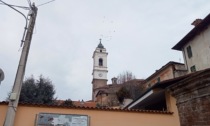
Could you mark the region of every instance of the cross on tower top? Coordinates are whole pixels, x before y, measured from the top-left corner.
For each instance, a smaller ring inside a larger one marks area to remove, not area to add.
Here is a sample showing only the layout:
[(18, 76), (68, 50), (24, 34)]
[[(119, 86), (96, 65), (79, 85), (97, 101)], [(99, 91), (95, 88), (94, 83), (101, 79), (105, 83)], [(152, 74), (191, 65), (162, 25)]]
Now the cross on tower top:
[(98, 48), (104, 48), (104, 47), (101, 42), (102, 41), (101, 37), (100, 40), (99, 38), (100, 42), (98, 46)]

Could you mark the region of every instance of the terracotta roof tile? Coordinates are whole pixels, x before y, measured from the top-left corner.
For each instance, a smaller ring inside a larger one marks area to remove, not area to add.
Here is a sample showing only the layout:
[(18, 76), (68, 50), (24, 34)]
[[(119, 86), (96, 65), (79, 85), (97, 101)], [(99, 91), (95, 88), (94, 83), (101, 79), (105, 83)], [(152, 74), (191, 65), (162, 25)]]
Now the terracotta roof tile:
[[(158, 114), (173, 114), (173, 112), (164, 111), (148, 110), (131, 109), (124, 109), (110, 108), (106, 108), (92, 107), (76, 106), (69, 106), (53, 105), (40, 104), (32, 103), (19, 103), (20, 106), (36, 107), (44, 107), (59, 108), (74, 109), (90, 110), (106, 111), (110, 111), (123, 112), (132, 112), (143, 113)], [(2, 102), (0, 102), (0, 105), (6, 105), (9, 103), (5, 101)]]
[(75, 106), (79, 106), (82, 107), (80, 106), (89, 107), (96, 107), (96, 102), (87, 102), (77, 101), (73, 101), (73, 103)]
[[(74, 106), (78, 106), (91, 107), (96, 107), (96, 102), (90, 101), (72, 101)], [(58, 105), (62, 105), (62, 103), (66, 100), (56, 100), (56, 102)]]

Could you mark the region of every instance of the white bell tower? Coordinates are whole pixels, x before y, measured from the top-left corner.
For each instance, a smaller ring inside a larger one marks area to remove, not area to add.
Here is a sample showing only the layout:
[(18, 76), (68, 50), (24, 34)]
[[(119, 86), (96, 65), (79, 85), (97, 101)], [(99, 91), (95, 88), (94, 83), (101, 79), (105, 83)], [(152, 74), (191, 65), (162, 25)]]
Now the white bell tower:
[(93, 54), (93, 74), (92, 72), (93, 78), (92, 83), (93, 85), (92, 100), (96, 101), (95, 97), (98, 90), (97, 89), (101, 87), (103, 87), (107, 85), (107, 72), (108, 74), (107, 65), (107, 57), (108, 53), (107, 53), (105, 48), (104, 47), (101, 42), (101, 38), (100, 41), (100, 42), (95, 50)]

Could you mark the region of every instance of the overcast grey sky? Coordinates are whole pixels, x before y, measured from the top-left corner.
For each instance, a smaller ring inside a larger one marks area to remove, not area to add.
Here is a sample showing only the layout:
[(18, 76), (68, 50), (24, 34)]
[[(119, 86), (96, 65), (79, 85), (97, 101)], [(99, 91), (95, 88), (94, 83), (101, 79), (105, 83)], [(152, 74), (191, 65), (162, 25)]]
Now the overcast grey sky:
[[(69, 98), (73, 100), (90, 100), (92, 92), (92, 74), (93, 62), (92, 58), (93, 52), (98, 44), (101, 37), (102, 43), (107, 50), (108, 54), (108, 84), (111, 78), (126, 70), (131, 71), (139, 79), (146, 78), (168, 62), (171, 61), (183, 62), (182, 53), (170, 49), (194, 27), (190, 24), (197, 18), (203, 18), (210, 13), (210, 1), (208, 0), (134, 0), (57, 0), (39, 8), (36, 23), (26, 69), (25, 78), (33, 75), (36, 79), (40, 74), (51, 79), (55, 87), (57, 99), (65, 99)], [(13, 85), (21, 52), (20, 46), (20, 42), (23, 33), (25, 22), (24, 18), (18, 13), (6, 6), (0, 5), (0, 11), (1, 15), (0, 26), (1, 31), (0, 38), (0, 68), (5, 72), (5, 79), (0, 86), (0, 101), (6, 98)], [(27, 0), (22, 0), (15, 1), (13, 0), (4, 1), (11, 4), (27, 6)], [(49, 0), (33, 0), (38, 5), (46, 2)], [(29, 11), (18, 9), (26, 15)]]

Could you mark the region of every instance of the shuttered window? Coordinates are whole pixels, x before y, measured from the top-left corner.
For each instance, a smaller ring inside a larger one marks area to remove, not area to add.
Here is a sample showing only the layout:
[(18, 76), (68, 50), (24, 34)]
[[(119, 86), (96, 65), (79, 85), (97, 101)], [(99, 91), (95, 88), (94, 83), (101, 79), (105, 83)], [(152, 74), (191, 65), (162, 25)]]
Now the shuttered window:
[(191, 46), (188, 46), (187, 49), (188, 58), (191, 58), (192, 57), (192, 53)]

